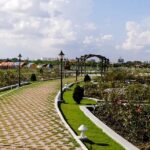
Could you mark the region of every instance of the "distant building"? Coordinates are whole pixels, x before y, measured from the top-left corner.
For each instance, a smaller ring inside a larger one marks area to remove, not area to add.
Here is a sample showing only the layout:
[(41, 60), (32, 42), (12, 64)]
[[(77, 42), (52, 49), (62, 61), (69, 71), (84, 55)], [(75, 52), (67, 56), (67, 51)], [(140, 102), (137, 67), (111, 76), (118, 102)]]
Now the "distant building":
[(40, 65), (39, 63), (37, 66), (38, 69), (41, 69), (42, 67), (41, 63)]
[(58, 60), (58, 58), (53, 58), (41, 57), (42, 58), (39, 60), (43, 61), (51, 61)]
[(35, 69), (37, 68), (37, 65), (34, 63), (29, 63), (27, 66), (28, 68)]
[(0, 65), (0, 69), (11, 69), (15, 68), (15, 63), (13, 62), (1, 62)]
[[(12, 62), (8, 61), (10, 62), (1, 62), (0, 65), (0, 69), (11, 69), (18, 68), (19, 64), (19, 62)], [(27, 64), (25, 62), (21, 62), (20, 65), (22, 67), (23, 67)]]
[(124, 59), (120, 57), (118, 60), (118, 62), (119, 64), (123, 64), (124, 63)]
[(47, 67), (48, 69), (52, 69), (53, 67), (53, 65), (52, 64), (48, 64)]

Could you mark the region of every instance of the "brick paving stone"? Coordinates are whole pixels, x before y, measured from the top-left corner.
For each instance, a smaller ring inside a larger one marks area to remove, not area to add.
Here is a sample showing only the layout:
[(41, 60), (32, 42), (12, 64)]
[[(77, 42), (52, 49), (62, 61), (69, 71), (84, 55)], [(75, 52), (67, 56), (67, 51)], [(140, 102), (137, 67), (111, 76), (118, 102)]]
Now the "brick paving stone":
[(73, 138), (68, 131), (64, 126), (59, 117), (55, 109), (54, 104), (54, 96), (56, 92), (56, 81), (51, 82), (46, 82), (38, 86), (29, 86), (21, 90), (10, 95), (0, 97), (0, 150), (58, 150), (67, 150), (72, 149), (77, 150), (81, 150), (80, 146), (75, 142)]

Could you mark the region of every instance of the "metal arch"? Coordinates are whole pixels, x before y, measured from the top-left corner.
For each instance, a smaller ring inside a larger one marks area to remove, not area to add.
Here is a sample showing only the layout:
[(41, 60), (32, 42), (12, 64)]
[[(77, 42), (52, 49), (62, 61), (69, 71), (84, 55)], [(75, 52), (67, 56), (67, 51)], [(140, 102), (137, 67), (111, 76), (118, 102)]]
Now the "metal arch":
[(87, 59), (92, 57), (96, 57), (100, 59), (104, 59), (105, 57), (100, 55), (90, 54), (88, 55), (84, 55), (84, 58)]
[[(85, 54), (85, 55), (80, 57), (79, 59), (78, 57), (78, 65), (80, 65), (81, 74), (82, 76), (83, 66), (84, 64), (84, 71), (86, 75), (86, 67), (85, 63), (88, 58), (95, 57), (99, 58), (101, 61), (101, 66), (100, 64), (101, 72), (100, 72), (102, 76), (103, 72), (104, 74), (106, 70), (107, 72), (109, 64), (109, 59), (101, 55), (91, 54)], [(79, 70), (79, 67), (78, 68)]]
[(86, 55), (88, 54), (85, 55), (80, 57), (79, 60), (81, 63), (84, 63), (87, 59), (92, 57), (96, 57), (102, 60), (103, 61), (104, 59), (105, 63), (108, 63), (109, 65), (109, 59), (101, 55), (91, 54)]

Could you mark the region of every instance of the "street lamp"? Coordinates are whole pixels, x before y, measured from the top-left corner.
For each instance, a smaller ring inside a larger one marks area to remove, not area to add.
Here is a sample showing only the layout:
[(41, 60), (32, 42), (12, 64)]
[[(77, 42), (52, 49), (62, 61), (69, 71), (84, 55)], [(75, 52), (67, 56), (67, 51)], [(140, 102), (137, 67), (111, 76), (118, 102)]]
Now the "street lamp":
[(78, 78), (79, 68), (79, 58), (76, 57), (76, 83), (78, 79), (77, 76)]
[(83, 56), (80, 57), (81, 65), (81, 75), (82, 77), (83, 65)]
[(61, 91), (60, 95), (61, 93), (60, 98), (60, 100), (63, 101), (63, 90), (62, 92), (63, 86), (63, 74), (62, 73), (63, 69), (62, 71), (63, 67), (63, 63), (64, 53), (61, 51), (59, 55), (60, 56), (61, 66), (61, 88), (60, 93)]
[(18, 80), (19, 78), (18, 82), (19, 88), (21, 85), (21, 80), (20, 75), (21, 77), (20, 73), (21, 69), (20, 63), (21, 65), (21, 56), (22, 58), (21, 54), (18, 55), (19, 61), (18, 69), (19, 73), (19, 76)]

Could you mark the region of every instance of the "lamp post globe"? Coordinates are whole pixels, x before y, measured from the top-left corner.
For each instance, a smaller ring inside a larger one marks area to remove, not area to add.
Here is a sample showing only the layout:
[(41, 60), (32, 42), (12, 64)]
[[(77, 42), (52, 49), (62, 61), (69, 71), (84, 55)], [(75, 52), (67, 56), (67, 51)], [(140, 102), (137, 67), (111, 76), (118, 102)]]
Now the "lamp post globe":
[(19, 75), (18, 73), (18, 85), (20, 88), (21, 84), (21, 68), (20, 63), (21, 65), (21, 59), (22, 55), (20, 53), (18, 56), (19, 60), (18, 71)]
[(64, 53), (61, 51), (59, 55), (60, 57), (61, 69), (61, 73), (60, 71), (61, 75), (61, 79), (60, 77), (61, 81), (61, 85), (59, 86), (61, 86), (60, 89), (61, 87), (60, 92), (60, 100), (63, 101), (63, 63)]
[(20, 54), (19, 53), (18, 58), (21, 59), (22, 55)]
[(64, 55), (63, 51), (62, 50), (59, 54), (61, 60), (62, 59), (63, 61)]

